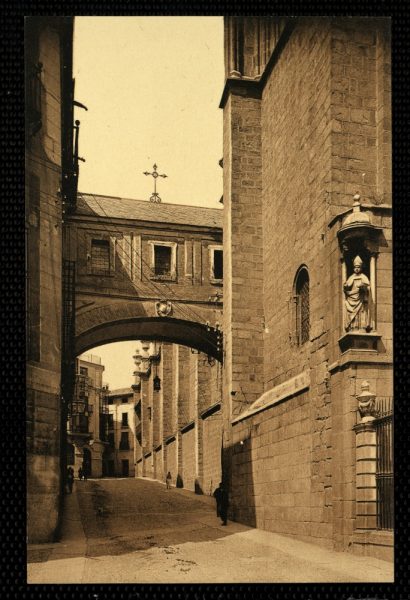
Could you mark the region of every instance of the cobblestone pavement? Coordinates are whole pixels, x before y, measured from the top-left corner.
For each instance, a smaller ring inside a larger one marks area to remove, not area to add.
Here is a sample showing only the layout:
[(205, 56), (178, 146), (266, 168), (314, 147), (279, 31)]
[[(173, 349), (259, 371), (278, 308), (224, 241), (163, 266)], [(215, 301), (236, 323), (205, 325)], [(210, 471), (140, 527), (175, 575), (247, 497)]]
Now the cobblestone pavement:
[(285, 582), (341, 582), (376, 581), (385, 582), (393, 580), (393, 565), (381, 560), (334, 552), (286, 537), (230, 522), (224, 528), (216, 516), (213, 499), (177, 489), (166, 490), (162, 484), (150, 480), (130, 479), (101, 479), (84, 482), (76, 481), (74, 493), (66, 497), (64, 521), (61, 542), (28, 547), (28, 583), (118, 583)]

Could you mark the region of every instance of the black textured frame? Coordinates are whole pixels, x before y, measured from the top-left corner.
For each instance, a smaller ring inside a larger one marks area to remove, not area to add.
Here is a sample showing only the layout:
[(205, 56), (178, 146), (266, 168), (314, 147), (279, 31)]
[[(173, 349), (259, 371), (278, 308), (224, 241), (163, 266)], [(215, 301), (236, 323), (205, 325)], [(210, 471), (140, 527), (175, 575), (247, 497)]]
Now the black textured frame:
[[(6, 324), (1, 339), (3, 415), (12, 426), (4, 426), (1, 439), (2, 453), (2, 566), (3, 582), (1, 588), (3, 598), (29, 598), (37, 594), (46, 599), (90, 598), (94, 600), (144, 598), (162, 599), (187, 598), (214, 600), (241, 598), (287, 599), (302, 598), (309, 600), (333, 599), (338, 600), (369, 598), (407, 600), (410, 596), (410, 587), (407, 572), (409, 528), (407, 518), (409, 467), (407, 452), (408, 423), (407, 419), (409, 408), (405, 379), (408, 373), (409, 323), (409, 303), (405, 293), (405, 283), (408, 279), (407, 265), (410, 249), (407, 241), (409, 216), (408, 187), (408, 147), (409, 137), (407, 112), (409, 72), (408, 42), (410, 38), (408, 11), (406, 2), (398, 2), (391, 8), (384, 2), (372, 4), (361, 1), (322, 5), (314, 0), (302, 7), (291, 2), (270, 4), (235, 2), (230, 5), (183, 2), (171, 12), (159, 4), (144, 2), (136, 4), (124, 0), (115, 3), (67, 1), (59, 6), (35, 1), (16, 4), (9, 2), (3, 10), (2, 54), (2, 121), (3, 175), (1, 179), (3, 208), (1, 241), (2, 275), (1, 313)], [(24, 99), (23, 16), (32, 14), (117, 15), (183, 15), (250, 14), (312, 14), (392, 16), (393, 46), (393, 126), (394, 170), (393, 175), (394, 203), (394, 257), (395, 413), (396, 527), (395, 584), (323, 584), (159, 585), (26, 585), (25, 434), (24, 255), (24, 174), (23, 170), (24, 136)]]

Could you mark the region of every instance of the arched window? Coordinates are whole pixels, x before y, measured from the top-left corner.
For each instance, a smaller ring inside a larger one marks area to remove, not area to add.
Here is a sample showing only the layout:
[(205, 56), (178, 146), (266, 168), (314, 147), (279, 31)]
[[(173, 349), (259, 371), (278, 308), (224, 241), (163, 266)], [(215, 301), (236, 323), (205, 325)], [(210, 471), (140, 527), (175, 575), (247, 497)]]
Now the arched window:
[(297, 275), (295, 281), (296, 327), (296, 338), (299, 345), (303, 344), (309, 340), (310, 317), (309, 302), (309, 276), (306, 267), (301, 267)]

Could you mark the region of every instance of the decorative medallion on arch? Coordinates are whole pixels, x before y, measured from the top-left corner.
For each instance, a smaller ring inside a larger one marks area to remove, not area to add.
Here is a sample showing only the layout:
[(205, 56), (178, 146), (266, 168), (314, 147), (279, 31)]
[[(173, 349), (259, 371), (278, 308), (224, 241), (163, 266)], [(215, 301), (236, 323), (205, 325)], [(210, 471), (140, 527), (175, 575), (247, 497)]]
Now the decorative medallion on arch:
[(159, 301), (155, 303), (156, 314), (161, 317), (171, 316), (172, 312), (172, 303), (169, 301)]

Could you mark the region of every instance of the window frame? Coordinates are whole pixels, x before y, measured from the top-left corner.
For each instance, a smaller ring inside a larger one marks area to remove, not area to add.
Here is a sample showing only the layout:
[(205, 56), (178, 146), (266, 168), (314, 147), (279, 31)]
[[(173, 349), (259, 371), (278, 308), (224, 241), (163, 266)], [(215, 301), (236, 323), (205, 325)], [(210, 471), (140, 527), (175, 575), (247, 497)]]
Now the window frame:
[[(150, 248), (150, 265), (151, 273), (150, 280), (167, 281), (176, 281), (177, 277), (177, 242), (173, 242), (156, 240), (149, 240), (148, 244)], [(171, 249), (170, 273), (160, 275), (155, 273), (155, 247), (160, 247), (167, 247)]]
[[(87, 232), (87, 244), (86, 267), (87, 276), (88, 275), (95, 277), (112, 277), (115, 273), (115, 259), (117, 238), (111, 235), (99, 231)], [(105, 273), (94, 272), (92, 265), (92, 245), (93, 241), (97, 241), (108, 242), (109, 248), (109, 270)]]
[[(223, 285), (223, 261), (224, 257), (223, 252), (223, 244), (213, 244), (208, 246), (209, 254), (209, 275), (210, 283), (217, 285)], [(215, 255), (215, 251), (222, 251), (222, 278), (216, 278), (214, 274)]]
[[(298, 270), (295, 277), (293, 289), (294, 293), (294, 303), (295, 307), (294, 312), (294, 322), (296, 343), (299, 347), (303, 346), (310, 341), (310, 278), (308, 269), (306, 265), (302, 265)], [(307, 297), (307, 308), (305, 307), (307, 314), (307, 320), (303, 316), (303, 301), (306, 301)], [(307, 293), (303, 295), (303, 288), (307, 285)], [(303, 325), (307, 321), (307, 327)]]

